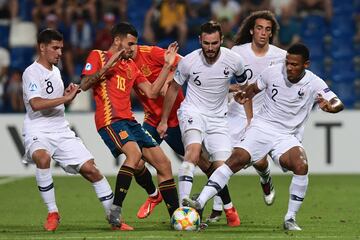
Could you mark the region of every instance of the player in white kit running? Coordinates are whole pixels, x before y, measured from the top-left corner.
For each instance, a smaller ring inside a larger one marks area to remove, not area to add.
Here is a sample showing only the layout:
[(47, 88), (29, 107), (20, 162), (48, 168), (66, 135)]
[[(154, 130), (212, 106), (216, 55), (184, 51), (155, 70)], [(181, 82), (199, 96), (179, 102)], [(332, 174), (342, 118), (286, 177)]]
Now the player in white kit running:
[[(190, 195), (191, 191), (195, 167), (198, 163), (203, 146), (208, 153), (215, 169), (224, 163), (222, 162), (229, 157), (232, 149), (229, 134), (227, 116), (227, 96), (229, 89), (230, 81), (233, 76), (238, 79), (239, 83), (245, 84), (246, 82), (243, 76), (244, 71), (241, 58), (237, 54), (226, 48), (221, 47), (223, 37), (220, 24), (210, 21), (201, 26), (200, 42), (202, 48), (194, 51), (183, 58), (179, 63), (173, 80), (170, 85), (164, 101), (162, 120), (157, 128), (160, 136), (164, 136), (167, 128), (168, 116), (173, 104), (178, 89), (187, 81), (187, 89), (186, 96), (178, 111), (178, 118), (185, 150), (184, 160), (179, 170), (179, 196), (180, 200)], [(236, 226), (240, 225), (240, 219), (230, 200), (230, 203), (225, 203), (224, 207), (229, 226)]]
[(324, 112), (337, 113), (344, 109), (343, 104), (322, 79), (306, 69), (309, 65), (309, 52), (306, 46), (302, 44), (294, 44), (288, 49), (285, 64), (280, 63), (269, 67), (261, 74), (255, 83), (248, 86), (244, 92), (239, 92), (235, 97), (239, 102), (243, 102), (251, 98), (260, 91), (264, 91), (264, 102), (259, 112), (255, 115), (243, 137), (238, 138), (232, 154), (221, 167), (215, 171), (204, 188), (196, 201), (187, 198), (183, 199), (183, 204), (201, 209), (209, 199), (215, 195), (229, 180), (232, 175), (247, 166), (254, 164), (269, 154), (275, 163), (285, 171), (292, 171), (293, 175), (289, 190), (289, 203), (283, 226), (285, 230), (302, 230), (297, 224), (295, 217), (304, 199), (308, 184), (308, 169), (307, 158), (303, 146), (297, 136), (298, 132), (304, 125), (315, 102)]
[[(278, 23), (273, 13), (267, 10), (253, 12), (243, 21), (235, 38), (235, 45), (232, 50), (239, 54), (244, 60), (244, 67), (248, 84), (254, 83), (259, 74), (269, 66), (285, 61), (286, 51), (271, 44), (277, 34), (279, 27)], [(229, 104), (228, 116), (231, 140), (234, 145), (240, 134), (244, 134), (245, 129), (249, 122), (244, 109), (244, 105), (237, 103), (232, 97)], [(275, 191), (270, 174), (269, 164), (266, 158), (253, 165), (260, 177), (260, 181), (263, 192), (264, 202), (270, 206), (273, 202), (275, 197)], [(214, 204), (212, 212), (207, 221), (214, 222), (219, 220), (222, 212), (222, 203), (220, 197), (214, 196)], [(264, 92), (259, 92), (252, 100), (253, 115), (258, 112), (263, 103)], [(233, 84), (230, 88), (236, 90), (239, 86)]]
[[(59, 69), (55, 66), (61, 58), (63, 45), (63, 37), (58, 31), (51, 29), (46, 29), (39, 33), (38, 38), (39, 58), (26, 69), (23, 74), (23, 98), (26, 109), (26, 112), (23, 129), (23, 134), (26, 152), (24, 160), (36, 164), (36, 181), (42, 198), (48, 209), (48, 215), (44, 227), (47, 231), (55, 231), (59, 225), (60, 219), (58, 208), (56, 204), (54, 186), (50, 165), (51, 159), (53, 159), (68, 173), (75, 174), (79, 173), (92, 184), (97, 196), (103, 205), (106, 214), (107, 215), (113, 200), (113, 193), (107, 180), (96, 167), (93, 156), (84, 145), (80, 138), (76, 137), (74, 132), (69, 127), (69, 123), (65, 120), (64, 104), (71, 102), (79, 91), (79, 86), (72, 83), (64, 90), (64, 86)], [(126, 230), (124, 225), (122, 230)]]

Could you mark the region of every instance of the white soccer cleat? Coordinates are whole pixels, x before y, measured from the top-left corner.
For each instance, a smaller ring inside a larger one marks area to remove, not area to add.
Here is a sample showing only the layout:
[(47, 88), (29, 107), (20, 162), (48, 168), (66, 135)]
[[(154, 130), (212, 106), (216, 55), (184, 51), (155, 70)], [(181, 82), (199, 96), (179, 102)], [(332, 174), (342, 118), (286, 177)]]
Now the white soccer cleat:
[(269, 195), (265, 195), (264, 193), (264, 200), (265, 204), (269, 206), (272, 205), (275, 199), (275, 191), (276, 190), (272, 189)]
[(210, 213), (209, 217), (207, 217), (205, 222), (208, 223), (212, 223), (219, 222), (221, 218), (222, 212), (223, 211), (218, 211), (213, 209), (211, 215)]
[(271, 177), (270, 177), (268, 182), (264, 184), (262, 182), (261, 184), (263, 192), (263, 196), (265, 204), (269, 206), (272, 205), (275, 199), (275, 191), (274, 186), (273, 186)]
[(291, 218), (289, 219), (284, 221), (284, 222), (283, 226), (284, 230), (293, 231), (300, 231), (302, 230), (297, 224), (295, 220), (296, 219)]

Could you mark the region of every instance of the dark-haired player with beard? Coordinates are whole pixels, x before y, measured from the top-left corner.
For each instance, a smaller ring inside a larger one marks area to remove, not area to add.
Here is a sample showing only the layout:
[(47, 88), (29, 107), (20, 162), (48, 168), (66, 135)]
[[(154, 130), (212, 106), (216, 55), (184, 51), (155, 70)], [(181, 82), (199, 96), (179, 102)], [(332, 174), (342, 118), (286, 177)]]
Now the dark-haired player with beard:
[[(161, 137), (164, 136), (168, 127), (167, 125), (168, 119), (170, 113), (178, 91), (185, 82), (188, 84), (186, 96), (178, 111), (178, 116), (185, 152), (184, 160), (179, 170), (179, 196), (180, 200), (188, 198), (191, 192), (193, 181), (193, 176), (195, 168), (198, 164), (203, 145), (208, 153), (214, 169), (222, 165), (223, 161), (229, 157), (232, 149), (229, 134), (227, 115), (227, 94), (229, 90), (230, 81), (233, 76), (242, 84), (247, 83), (243, 77), (244, 69), (240, 56), (228, 49), (220, 46), (223, 41), (223, 37), (220, 25), (216, 22), (210, 21), (202, 25), (199, 37), (201, 48), (185, 56), (179, 63), (174, 78), (170, 85), (165, 97), (161, 122), (159, 124), (157, 129)], [(229, 226), (237, 226), (241, 224), (236, 210), (230, 200), (230, 203), (225, 203), (224, 208), (226, 213)]]

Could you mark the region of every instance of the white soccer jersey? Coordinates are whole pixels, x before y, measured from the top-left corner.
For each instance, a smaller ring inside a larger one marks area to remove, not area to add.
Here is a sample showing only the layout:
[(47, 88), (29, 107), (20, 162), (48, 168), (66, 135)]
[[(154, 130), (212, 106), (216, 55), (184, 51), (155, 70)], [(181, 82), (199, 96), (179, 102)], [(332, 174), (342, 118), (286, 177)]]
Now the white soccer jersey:
[[(255, 82), (257, 77), (269, 66), (279, 63), (284, 62), (286, 55), (286, 51), (277, 47), (273, 45), (269, 45), (269, 49), (265, 55), (260, 57), (255, 55), (254, 51), (251, 48), (251, 43), (245, 43), (247, 44), (238, 45), (234, 46), (231, 50), (235, 52), (241, 56), (244, 60), (244, 67), (248, 83), (250, 84)], [(243, 105), (239, 104), (232, 97), (229, 107), (229, 115), (236, 116), (240, 116), (246, 119), (246, 116)], [(253, 111), (254, 115), (258, 112), (261, 107), (263, 103), (263, 94), (262, 92), (253, 97)]]
[(54, 65), (51, 71), (35, 61), (34, 63), (27, 67), (23, 74), (23, 98), (26, 109), (23, 131), (24, 134), (31, 132), (48, 132), (61, 131), (67, 128), (69, 124), (64, 117), (64, 111), (65, 109), (63, 104), (50, 109), (34, 112), (31, 107), (29, 100), (33, 98), (38, 97), (49, 99), (57, 98), (63, 96), (64, 88), (59, 69)]
[[(207, 63), (204, 57), (202, 49), (198, 49), (187, 55), (179, 62), (174, 78), (177, 83), (181, 85), (188, 81), (187, 90), (185, 98), (181, 105), (180, 109), (190, 109), (201, 113), (208, 116), (224, 116), (227, 111), (227, 96), (229, 89), (230, 81), (233, 75), (239, 77), (243, 74), (244, 70), (241, 57), (234, 52), (226, 48), (222, 47), (220, 49), (220, 55), (217, 61), (211, 65)], [(246, 83), (246, 79), (242, 79), (242, 83)]]
[(260, 76), (257, 81), (257, 85), (259, 89), (264, 91), (264, 103), (256, 116), (255, 114), (254, 119), (258, 118), (264, 121), (282, 133), (296, 134), (304, 124), (307, 119), (319, 93), (322, 95), (324, 99), (329, 100), (336, 96), (322, 79), (317, 76), (310, 71), (306, 70), (304, 77), (297, 83), (292, 83), (287, 80), (286, 68), (284, 62), (267, 68)]

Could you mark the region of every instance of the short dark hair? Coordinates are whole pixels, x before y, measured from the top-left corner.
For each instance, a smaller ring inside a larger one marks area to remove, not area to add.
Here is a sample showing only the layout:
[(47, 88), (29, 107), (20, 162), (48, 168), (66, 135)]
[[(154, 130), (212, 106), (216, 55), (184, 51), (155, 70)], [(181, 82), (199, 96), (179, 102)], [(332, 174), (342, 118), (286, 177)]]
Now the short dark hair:
[(304, 62), (309, 60), (310, 54), (309, 49), (304, 44), (300, 43), (296, 43), (292, 45), (291, 45), (287, 51), (289, 54), (300, 55), (301, 55), (304, 61)]
[(217, 32), (219, 32), (221, 38), (223, 36), (222, 33), (222, 31), (220, 23), (213, 21), (209, 21), (201, 25), (200, 30), (200, 34), (204, 33), (211, 34)]
[(129, 34), (135, 37), (138, 37), (138, 33), (135, 27), (131, 24), (127, 22), (121, 22), (113, 26), (112, 31), (111, 29), (111, 34), (113, 39), (118, 36), (122, 36), (121, 37), (128, 35), (126, 34)]
[(52, 43), (50, 42), (54, 40), (57, 41), (63, 41), (63, 35), (58, 31), (54, 29), (48, 28), (47, 28), (43, 30), (38, 34), (37, 41), (37, 43), (40, 44), (42, 43), (47, 44)]
[(256, 20), (259, 19), (264, 19), (272, 22), (272, 27), (271, 31), (272, 35), (269, 39), (269, 42), (272, 43), (275, 36), (276, 36), (279, 29), (279, 25), (274, 14), (271, 11), (267, 10), (260, 10), (262, 11), (257, 11), (253, 12), (247, 17), (244, 20), (239, 28), (234, 40), (235, 44), (235, 45), (239, 45), (252, 42), (252, 35), (251, 35), (249, 30), (254, 29)]

